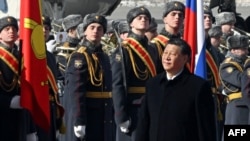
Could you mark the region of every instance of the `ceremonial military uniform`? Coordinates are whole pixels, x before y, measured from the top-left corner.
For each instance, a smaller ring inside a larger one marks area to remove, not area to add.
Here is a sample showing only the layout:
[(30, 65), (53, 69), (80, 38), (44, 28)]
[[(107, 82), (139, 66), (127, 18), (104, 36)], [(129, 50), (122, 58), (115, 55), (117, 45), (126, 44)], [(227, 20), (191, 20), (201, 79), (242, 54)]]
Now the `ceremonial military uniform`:
[[(220, 26), (227, 25), (227, 24), (231, 26), (235, 24), (236, 21), (235, 16), (233, 12), (222, 12), (215, 16), (216, 24), (216, 25)], [(231, 31), (231, 28), (230, 31), (225, 31), (222, 29), (221, 43), (220, 48), (221, 54), (222, 52), (225, 56), (228, 50), (228, 48), (226, 44), (227, 38), (238, 33)]]
[[(181, 38), (181, 34), (180, 32), (176, 34), (171, 33), (164, 28), (163, 28), (159, 34), (153, 39), (152, 39), (151, 43), (157, 48), (158, 52), (159, 60), (157, 62), (157, 66), (160, 66), (157, 69), (159, 73), (163, 71), (163, 69), (161, 63), (161, 57), (164, 49), (166, 45), (168, 40), (172, 38)], [(183, 15), (182, 19), (184, 19), (185, 11), (185, 7), (183, 3), (178, 1), (172, 1), (165, 4), (163, 15), (163, 19), (172, 11), (181, 11)], [(168, 24), (166, 23), (165, 23), (166, 25)]]
[[(84, 135), (80, 137), (76, 137), (76, 131), (74, 131), (74, 127), (86, 127), (86, 130), (80, 132), (86, 132), (85, 139), (87, 141), (115, 141), (115, 124), (113, 115), (113, 108), (111, 91), (112, 89), (111, 80), (112, 80), (110, 63), (108, 55), (103, 52), (101, 43), (95, 45), (91, 42), (84, 38), (77, 49), (77, 50), (72, 53), (67, 64), (65, 79), (65, 93), (64, 97), (65, 105), (65, 118), (67, 130), (64, 141), (79, 141)], [(83, 29), (86, 30), (87, 26), (93, 23), (99, 23), (103, 28), (105, 33), (107, 24), (106, 18), (97, 14), (88, 14), (84, 19), (84, 24)]]
[[(157, 56), (154, 47), (149, 46), (147, 38), (145, 35), (143, 36), (135, 34), (131, 30), (127, 36), (129, 37), (122, 42), (122, 48), (117, 48), (115, 52), (112, 55), (111, 63), (112, 69), (112, 86), (113, 90), (112, 91), (115, 113), (115, 118), (117, 126), (117, 141), (135, 141), (135, 136), (137, 121), (137, 114), (141, 104), (142, 99), (145, 93), (145, 84), (148, 79), (156, 75), (155, 59)], [(151, 17), (150, 12), (144, 7), (137, 7), (129, 11), (127, 15), (127, 20), (130, 25), (133, 19), (140, 15), (146, 15), (150, 21)], [(126, 122), (130, 122), (128, 128), (129, 132), (125, 133), (126, 132), (121, 131), (122, 126), (121, 125)], [(120, 49), (124, 50), (122, 55)]]
[(244, 66), (242, 79), (241, 81), (242, 87), (241, 85), (242, 95), (242, 99), (241, 103), (243, 103), (245, 104), (241, 104), (245, 106), (244, 111), (243, 115), (245, 115), (242, 119), (246, 125), (250, 125), (250, 115), (249, 117), (250, 113), (250, 95), (249, 97), (250, 91), (249, 87), (250, 85), (250, 59), (248, 58), (245, 62)]
[[(26, 136), (27, 134), (35, 132), (35, 129), (31, 121), (31, 117), (27, 110), (20, 108), (20, 99), (14, 102), (14, 98), (19, 97), (20, 92), (19, 71), (19, 67), (20, 53), (16, 45), (10, 47), (2, 43), (4, 39), (0, 39), (0, 96), (0, 115), (1, 113), (0, 120), (0, 140), (7, 141), (22, 141), (26, 140)], [(0, 19), (0, 34), (4, 28), (8, 26), (13, 26), (18, 32), (18, 26), (17, 21), (14, 17), (8, 16)], [(15, 34), (13, 30), (7, 32), (11, 32)], [(14, 104), (19, 106), (11, 106)], [(12, 35), (17, 37), (17, 32), (16, 35)]]
[(249, 45), (248, 41), (248, 37), (241, 35), (236, 35), (228, 38), (227, 43), (229, 50), (234, 49), (240, 48), (243, 50), (245, 50), (245, 54), (238, 55), (230, 52), (227, 55), (225, 61), (221, 64), (219, 74), (220, 72), (221, 83), (222, 81), (223, 87), (223, 93), (227, 95), (228, 97), (228, 103), (226, 108), (225, 121), (225, 125), (229, 125), (248, 124), (248, 118), (247, 105), (242, 102), (242, 88), (241, 90), (242, 84), (243, 72), (245, 69), (244, 63), (245, 65), (247, 58), (247, 49)]
[[(64, 78), (65, 69), (67, 61), (67, 60), (69, 56), (75, 49), (80, 41), (80, 40), (77, 36), (73, 37), (71, 36), (67, 36), (66, 41), (60, 45), (58, 45), (57, 50), (60, 52), (57, 54), (57, 58), (58, 66), (60, 71), (58, 79), (61, 80), (65, 79)], [(76, 29), (78, 24), (80, 24), (82, 22), (82, 18), (81, 15), (69, 15), (63, 19), (62, 25), (64, 29), (64, 31), (69, 32), (70, 29)]]

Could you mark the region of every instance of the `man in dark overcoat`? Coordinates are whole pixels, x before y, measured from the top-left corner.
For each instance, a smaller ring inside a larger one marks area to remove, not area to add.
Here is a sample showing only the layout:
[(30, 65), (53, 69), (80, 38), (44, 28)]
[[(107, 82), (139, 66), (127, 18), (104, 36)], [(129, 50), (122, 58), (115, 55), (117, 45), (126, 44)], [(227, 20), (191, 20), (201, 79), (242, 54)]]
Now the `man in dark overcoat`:
[(211, 87), (207, 81), (190, 73), (188, 69), (185, 66), (189, 60), (191, 52), (189, 45), (184, 40), (175, 38), (177, 39), (170, 39), (163, 53), (162, 62), (165, 71), (153, 78), (148, 80), (146, 86), (146, 95), (141, 108), (139, 115), (136, 137), (136, 141), (215, 141), (216, 139), (215, 121), (214, 112), (214, 104), (211, 91)]

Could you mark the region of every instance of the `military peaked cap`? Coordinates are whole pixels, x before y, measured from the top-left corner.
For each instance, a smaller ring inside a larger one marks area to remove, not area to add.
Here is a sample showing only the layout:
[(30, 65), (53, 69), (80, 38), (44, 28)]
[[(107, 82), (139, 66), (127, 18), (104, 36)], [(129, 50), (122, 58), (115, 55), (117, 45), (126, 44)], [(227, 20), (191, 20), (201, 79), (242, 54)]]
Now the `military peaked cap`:
[(138, 7), (136, 7), (132, 9), (131, 8), (127, 14), (127, 21), (129, 25), (133, 20), (133, 19), (139, 15), (143, 15), (142, 14), (147, 16), (148, 17), (150, 22), (151, 22), (151, 15), (149, 11), (146, 7), (142, 6)]
[(180, 11), (184, 14), (182, 15), (185, 15), (185, 7), (183, 3), (178, 1), (169, 1), (171, 2), (167, 2), (164, 7), (163, 15), (163, 19), (166, 15), (172, 11)]
[(84, 17), (83, 22), (83, 26), (84, 32), (88, 26), (89, 25), (92, 23), (98, 23), (103, 26), (104, 32), (104, 34), (107, 30), (107, 21), (105, 17), (96, 13), (91, 13), (93, 14), (89, 14)]
[(18, 29), (18, 23), (16, 19), (17, 18), (15, 18), (11, 16), (7, 16), (0, 19), (0, 32), (3, 31), (1, 30), (7, 26), (14, 26), (18, 31), (19, 27)]

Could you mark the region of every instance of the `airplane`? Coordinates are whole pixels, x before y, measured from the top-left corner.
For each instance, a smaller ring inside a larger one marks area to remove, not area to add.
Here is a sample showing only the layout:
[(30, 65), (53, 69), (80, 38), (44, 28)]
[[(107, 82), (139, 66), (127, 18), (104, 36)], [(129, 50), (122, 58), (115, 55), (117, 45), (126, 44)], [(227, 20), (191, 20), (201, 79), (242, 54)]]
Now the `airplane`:
[[(42, 8), (42, 12), (44, 16), (48, 16), (52, 19), (59, 19), (71, 14), (80, 14), (84, 17), (86, 14), (93, 13), (98, 13), (102, 15), (108, 16), (112, 14), (113, 11), (117, 8), (121, 1), (122, 0), (41, 0)], [(12, 16), (18, 19), (19, 19), (20, 15), (20, 6), (21, 0), (0, 0), (0, 18), (9, 15), (7, 16)]]

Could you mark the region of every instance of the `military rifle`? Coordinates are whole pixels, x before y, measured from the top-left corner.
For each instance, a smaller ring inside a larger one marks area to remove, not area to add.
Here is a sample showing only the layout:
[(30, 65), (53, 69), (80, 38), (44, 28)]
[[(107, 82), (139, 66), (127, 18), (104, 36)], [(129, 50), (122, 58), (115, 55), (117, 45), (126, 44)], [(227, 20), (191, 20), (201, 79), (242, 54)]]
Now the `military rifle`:
[(127, 90), (126, 75), (125, 66), (124, 62), (125, 63), (122, 46), (122, 42), (120, 37), (119, 36), (117, 29), (119, 22), (117, 23), (113, 21), (112, 23), (112, 27), (114, 30), (115, 36), (116, 34), (118, 46), (116, 47), (118, 47), (121, 59), (122, 71), (123, 81), (123, 85), (125, 89), (125, 94), (127, 94)]

